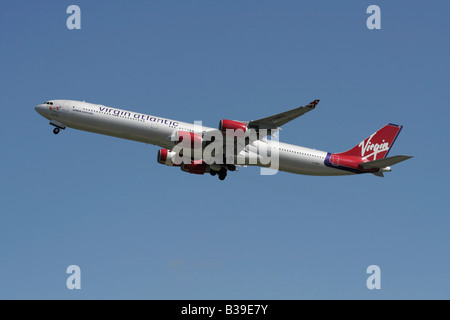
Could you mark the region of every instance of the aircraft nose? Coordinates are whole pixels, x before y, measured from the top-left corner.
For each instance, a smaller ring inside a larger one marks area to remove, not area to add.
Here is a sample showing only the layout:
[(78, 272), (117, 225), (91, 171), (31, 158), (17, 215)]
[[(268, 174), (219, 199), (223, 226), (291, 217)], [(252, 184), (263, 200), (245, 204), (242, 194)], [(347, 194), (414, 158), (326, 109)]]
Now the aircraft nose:
[(35, 107), (36, 112), (42, 115), (44, 108), (42, 104), (40, 104)]

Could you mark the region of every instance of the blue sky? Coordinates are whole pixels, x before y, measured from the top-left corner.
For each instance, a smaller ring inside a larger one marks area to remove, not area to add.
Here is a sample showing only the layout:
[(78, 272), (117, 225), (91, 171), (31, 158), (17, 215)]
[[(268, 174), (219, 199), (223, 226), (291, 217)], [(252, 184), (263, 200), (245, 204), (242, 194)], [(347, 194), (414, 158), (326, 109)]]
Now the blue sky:
[[(0, 207), (0, 299), (450, 299), (449, 169), (445, 162), (449, 155), (449, 18), (449, 1), (351, 1), (3, 1), (0, 6), (1, 198)], [(155, 162), (158, 147), (69, 129), (54, 136), (47, 121), (35, 112), (34, 105), (57, 98), (82, 100), (188, 122), (200, 120), (207, 126), (217, 126), (220, 119), (252, 120), (281, 112), (318, 98), (322, 100), (314, 111), (286, 125), (280, 133), (280, 141), (333, 152), (347, 150), (390, 121), (405, 126), (389, 155), (407, 154), (415, 157), (398, 165), (382, 179), (369, 175), (342, 177), (312, 177), (282, 173), (272, 176), (259, 176), (259, 168), (242, 168), (222, 182), (212, 177), (191, 175)], [(81, 7), (81, 30), (66, 29), (66, 8), (73, 3)], [(66, 289), (66, 267), (74, 264), (81, 267), (81, 290)], [(381, 267), (381, 290), (366, 289), (366, 268), (372, 264)], [(381, 8), (381, 30), (368, 30), (366, 8), (373, 3)]]

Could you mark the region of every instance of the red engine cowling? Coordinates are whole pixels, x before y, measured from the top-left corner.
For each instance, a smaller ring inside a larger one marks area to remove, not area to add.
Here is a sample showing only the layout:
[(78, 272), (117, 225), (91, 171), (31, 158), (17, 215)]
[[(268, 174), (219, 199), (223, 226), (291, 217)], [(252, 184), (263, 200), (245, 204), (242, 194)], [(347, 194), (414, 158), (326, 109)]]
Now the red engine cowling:
[(245, 133), (247, 130), (247, 125), (244, 123), (236, 121), (224, 119), (221, 119), (219, 123), (219, 130), (223, 132), (221, 133), (226, 133), (226, 129), (230, 129), (235, 131), (240, 129), (241, 130)]
[(190, 164), (182, 164), (181, 169), (182, 171), (187, 172), (193, 174), (199, 174), (203, 175), (207, 170), (208, 167), (206, 163), (205, 164), (203, 160), (197, 160), (199, 161), (194, 161)]
[(164, 165), (171, 166), (180, 166), (180, 164), (175, 164), (177, 158), (177, 156), (176, 152), (170, 151), (166, 149), (162, 149), (158, 150), (157, 158), (157, 162)]
[(175, 134), (174, 140), (176, 144), (183, 143), (182, 146), (184, 148), (188, 148), (193, 149), (202, 147), (202, 140), (203, 140), (201, 135), (196, 133), (185, 131), (176, 131)]

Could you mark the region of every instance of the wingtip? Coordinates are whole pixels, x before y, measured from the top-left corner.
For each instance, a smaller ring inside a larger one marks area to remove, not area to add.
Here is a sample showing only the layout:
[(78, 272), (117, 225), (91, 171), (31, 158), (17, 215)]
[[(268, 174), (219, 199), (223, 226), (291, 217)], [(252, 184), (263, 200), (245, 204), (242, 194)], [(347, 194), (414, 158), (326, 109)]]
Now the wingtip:
[(315, 99), (315, 100), (309, 103), (310, 106), (311, 104), (314, 109), (320, 101), (319, 99)]

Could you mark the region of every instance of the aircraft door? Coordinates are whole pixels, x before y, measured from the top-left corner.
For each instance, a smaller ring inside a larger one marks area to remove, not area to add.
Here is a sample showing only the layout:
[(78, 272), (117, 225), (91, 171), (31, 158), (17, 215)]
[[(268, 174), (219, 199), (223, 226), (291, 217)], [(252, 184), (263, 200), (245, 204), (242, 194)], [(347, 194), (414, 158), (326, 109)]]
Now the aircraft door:
[(67, 120), (71, 114), (69, 107), (68, 102), (63, 102), (53, 101), (48, 104), (48, 108), (50, 112), (50, 115), (52, 119), (59, 119), (57, 120), (63, 122)]
[(60, 118), (66, 120), (68, 119), (71, 114), (71, 109), (72, 107), (68, 101), (63, 101), (65, 102), (61, 102), (60, 107), (60, 111), (59, 109), (60, 114)]

